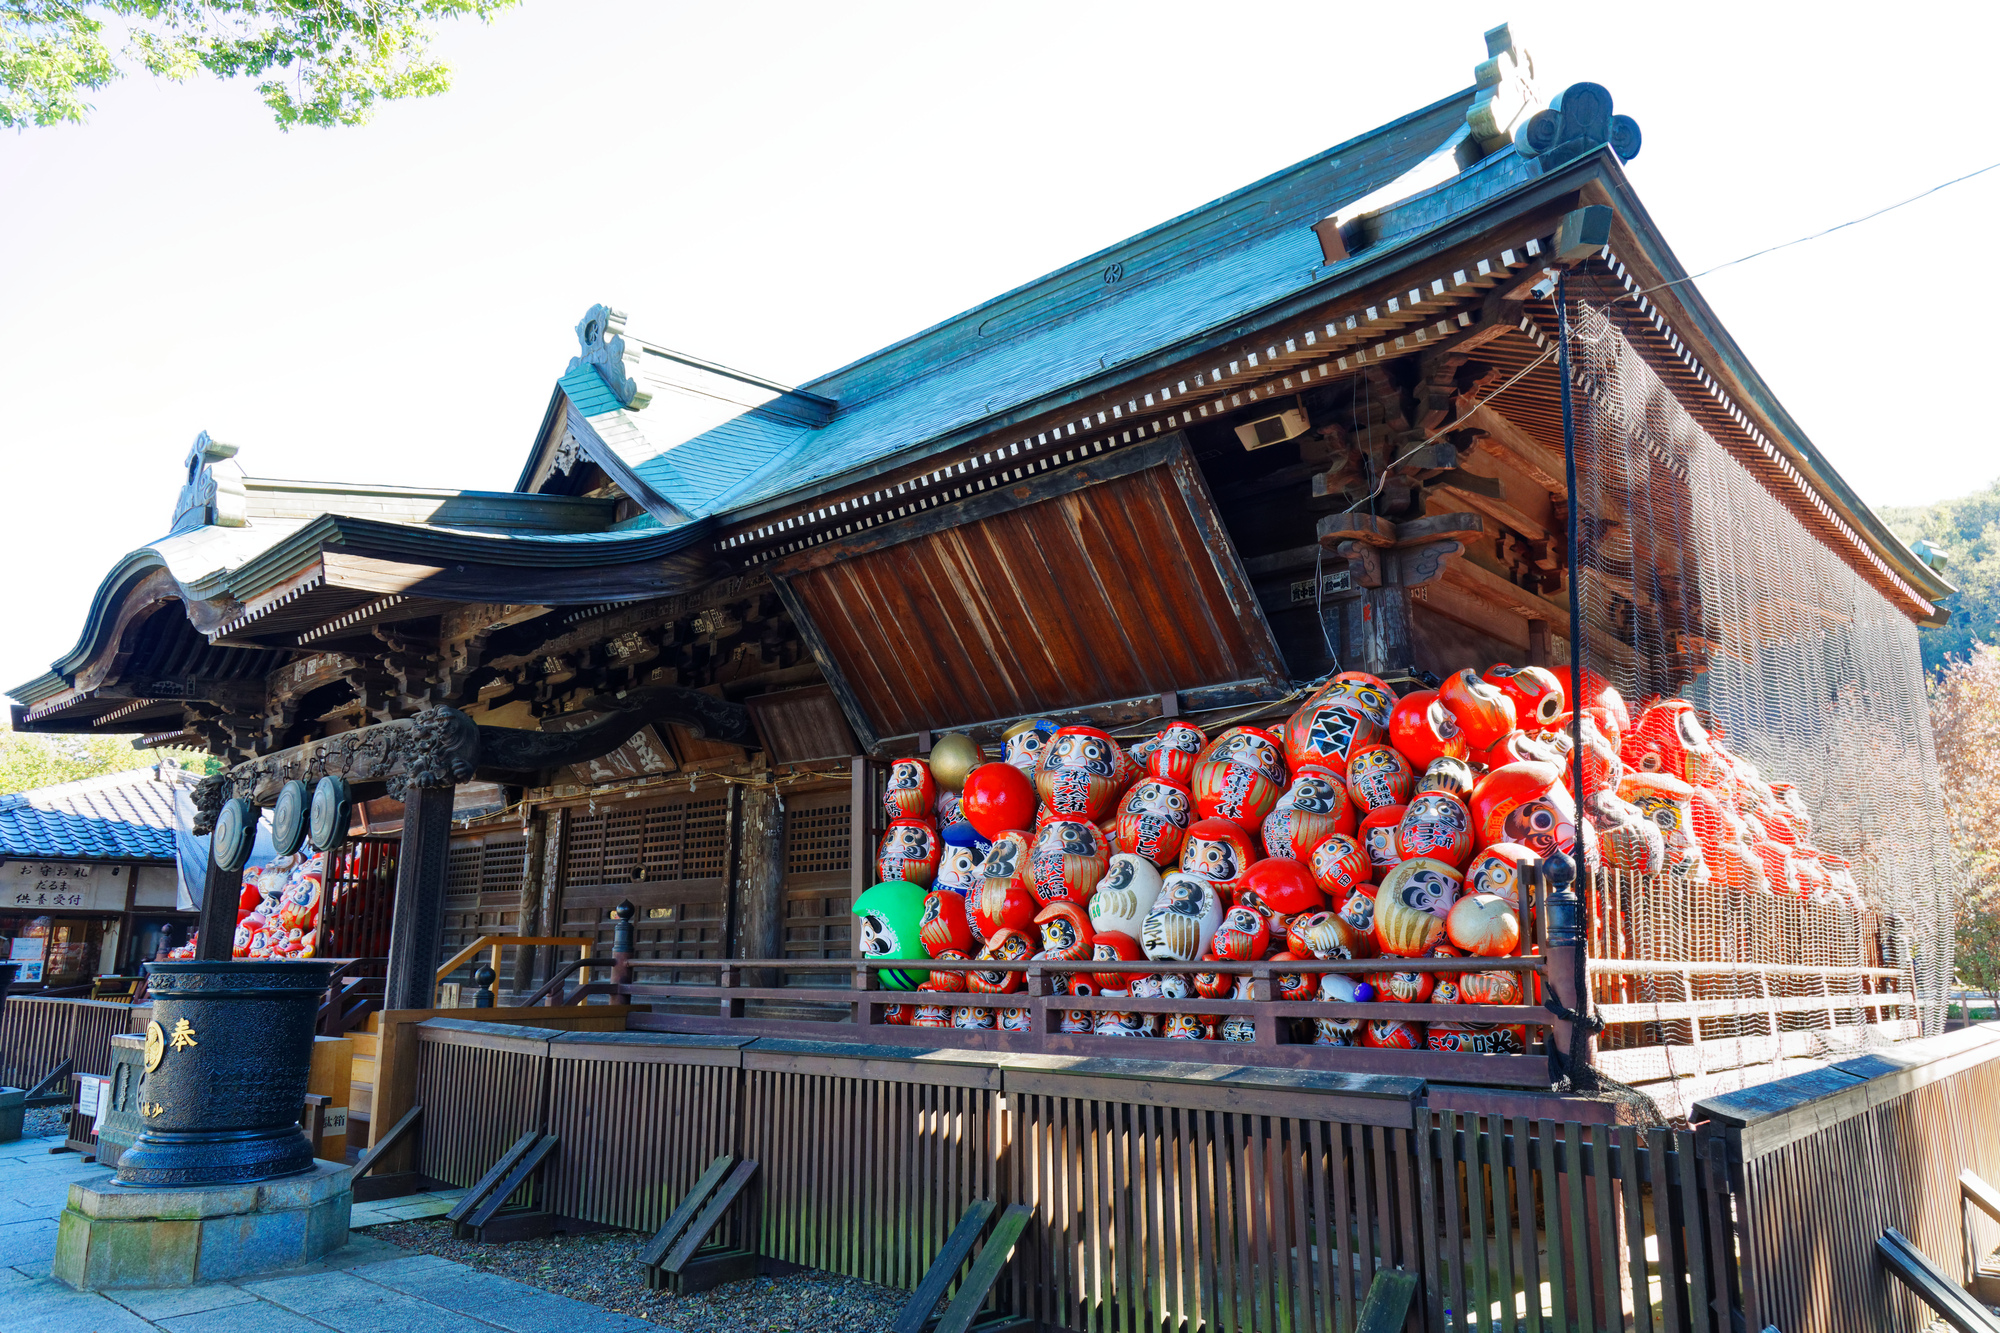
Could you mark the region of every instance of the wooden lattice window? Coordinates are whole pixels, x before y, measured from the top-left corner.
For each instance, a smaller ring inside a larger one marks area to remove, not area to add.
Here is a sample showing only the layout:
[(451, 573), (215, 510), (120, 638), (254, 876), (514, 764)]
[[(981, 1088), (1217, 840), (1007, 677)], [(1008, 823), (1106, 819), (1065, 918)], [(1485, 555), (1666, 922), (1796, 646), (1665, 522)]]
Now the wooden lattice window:
[[(564, 837), (561, 919), (564, 936), (591, 936), (607, 954), (614, 934), (609, 910), (628, 898), (637, 909), (633, 937), (635, 958), (721, 958), (726, 947), (725, 871), (728, 830), (728, 800), (717, 795), (656, 802), (570, 810)], [(705, 979), (689, 973), (686, 980)]]
[(477, 893), (480, 888), (484, 850), (483, 844), (476, 840), (458, 840), (453, 843), (449, 851), (445, 891), (447, 897)]
[[(785, 857), (783, 951), (787, 958), (846, 958), (851, 948), (851, 865), (850, 840), (853, 811), (850, 791), (841, 789), (787, 797), (785, 819)], [(789, 980), (812, 985), (820, 979), (795, 973)]]
[(465, 834), (453, 839), (448, 856), (441, 960), (483, 935), (518, 932), (520, 894), (525, 871), (526, 837), (516, 828), (502, 832)]

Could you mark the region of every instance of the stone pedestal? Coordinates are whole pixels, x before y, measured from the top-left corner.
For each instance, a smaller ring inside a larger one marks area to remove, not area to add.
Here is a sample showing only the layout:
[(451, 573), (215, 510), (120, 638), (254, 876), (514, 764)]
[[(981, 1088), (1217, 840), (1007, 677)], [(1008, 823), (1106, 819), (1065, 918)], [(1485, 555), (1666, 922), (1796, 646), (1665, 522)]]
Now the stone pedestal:
[(52, 1276), (82, 1290), (184, 1286), (294, 1268), (318, 1259), (348, 1243), (352, 1193), (351, 1168), (321, 1160), (308, 1172), (262, 1183), (178, 1189), (122, 1187), (109, 1173), (73, 1183), (62, 1215)]
[(16, 1141), (23, 1136), (26, 1091), (20, 1088), (0, 1087), (0, 1143)]

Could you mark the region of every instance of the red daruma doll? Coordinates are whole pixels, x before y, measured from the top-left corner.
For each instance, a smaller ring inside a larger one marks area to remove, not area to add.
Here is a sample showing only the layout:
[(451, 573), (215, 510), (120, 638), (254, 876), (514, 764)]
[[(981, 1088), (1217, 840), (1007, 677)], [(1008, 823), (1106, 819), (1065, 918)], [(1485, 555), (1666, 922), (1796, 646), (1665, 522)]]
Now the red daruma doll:
[(1061, 728), (1044, 749), (1036, 777), (1036, 788), (1043, 804), (1056, 815), (1097, 824), (1110, 813), (1120, 789), (1116, 778), (1119, 768), (1116, 742), (1106, 733), (1095, 728), (1077, 726)]

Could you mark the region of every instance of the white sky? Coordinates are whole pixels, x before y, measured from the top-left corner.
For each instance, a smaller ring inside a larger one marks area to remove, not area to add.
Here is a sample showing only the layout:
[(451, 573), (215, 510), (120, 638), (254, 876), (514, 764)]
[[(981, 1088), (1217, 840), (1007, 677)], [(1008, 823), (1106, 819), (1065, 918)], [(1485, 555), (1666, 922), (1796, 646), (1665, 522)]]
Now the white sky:
[[(0, 690), (30, 679), (73, 643), (92, 591), (114, 560), (165, 531), (189, 442), (201, 428), (237, 444), (250, 474), (509, 490), (589, 304), (621, 305), (644, 337), (779, 380), (801, 381), (1468, 84), (1486, 26), (1511, 18), (1549, 93), (1584, 78), (1605, 84), (1646, 135), (1630, 173), (1653, 216), (1690, 272), (1847, 219), (1993, 161), (1990, 53), (2000, 45), (2000, 6), (1989, 4), (1584, 6), (1255, 4), (695, 5), (652, 0), (532, 0), (489, 27), (454, 25), (442, 39), (457, 81), (445, 97), (386, 106), (366, 128), (279, 134), (249, 84), (127, 82), (101, 95), (91, 125), (0, 138), (0, 430), (10, 489), (0, 536)], [(1978, 489), (1998, 474), (1985, 308), (2000, 171), (1870, 223), (1706, 279), (1699, 286), (1795, 418), (1863, 496), (1877, 504), (1921, 503)]]

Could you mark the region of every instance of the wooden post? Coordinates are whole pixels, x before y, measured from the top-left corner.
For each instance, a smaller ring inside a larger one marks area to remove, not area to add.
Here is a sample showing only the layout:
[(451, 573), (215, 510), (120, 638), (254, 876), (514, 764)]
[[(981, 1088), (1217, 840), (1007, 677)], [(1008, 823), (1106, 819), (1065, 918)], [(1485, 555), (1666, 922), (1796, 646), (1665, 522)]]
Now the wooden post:
[[(858, 899), (872, 883), (874, 855), (872, 814), (875, 808), (871, 768), (865, 755), (851, 759), (850, 783), (850, 902)], [(852, 931), (850, 953), (858, 957), (859, 931)]]
[(1529, 618), (1527, 622), (1528, 636), (1527, 665), (1545, 668), (1550, 667), (1551, 647), (1550, 623), (1547, 619)]
[(393, 903), (384, 1009), (431, 1009), (435, 993), (435, 975), (442, 949), (443, 908), (454, 786), (422, 787), (411, 785), (406, 792), (404, 822)]
[[(524, 936), (548, 936), (554, 934), (538, 919), (545, 844), (545, 828), (552, 815), (541, 818), (530, 817), (524, 827), (524, 857), (517, 912), (517, 934)], [(535, 950), (530, 947), (516, 947), (512, 988), (517, 995), (524, 995), (535, 989), (534, 976)]]
[[(744, 791), (742, 802), (742, 839), (735, 897), (739, 926), (735, 956), (750, 959), (770, 959), (781, 955), (784, 905), (784, 816), (776, 789), (752, 786)], [(769, 969), (751, 969), (744, 982), (751, 987), (767, 987), (779, 984)]]
[(214, 858), (214, 835), (210, 834), (210, 849), (198, 926), (199, 935), (196, 956), (200, 961), (223, 961), (232, 958), (236, 921), (236, 910), (242, 886), (241, 871), (227, 871), (217, 865)]
[[(1545, 903), (1548, 983), (1557, 1001), (1576, 1015), (1587, 1016), (1590, 1008), (1587, 979), (1579, 986), (1577, 979), (1587, 948), (1582, 904), (1573, 887), (1574, 873), (1553, 875)], [(1550, 1024), (1550, 1041), (1567, 1054), (1569, 1069), (1578, 1070), (1594, 1065), (1594, 1036), (1559, 1018)], [(1545, 863), (1541, 875), (1550, 875)]]
[(612, 983), (621, 986), (628, 984), (630, 979), (630, 963), (633, 944), (633, 921), (636, 915), (636, 907), (627, 899), (622, 901), (611, 912), (614, 924)]
[[(545, 817), (542, 838), (542, 855), (535, 933), (545, 937), (561, 936), (560, 894), (563, 859), (569, 813), (566, 809), (551, 810)], [(551, 976), (558, 966), (555, 949), (544, 946), (535, 949), (536, 962), (533, 977), (534, 986), (539, 986)]]

